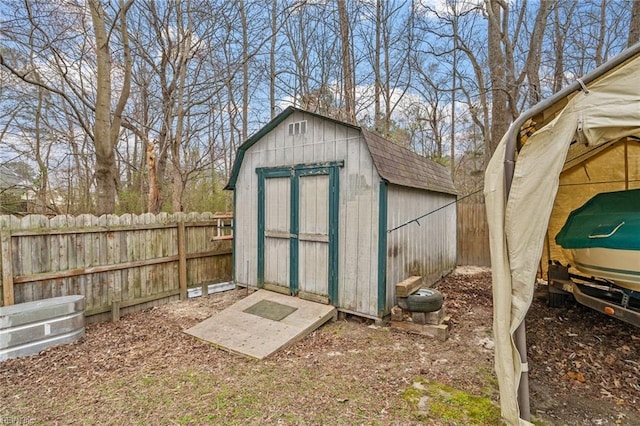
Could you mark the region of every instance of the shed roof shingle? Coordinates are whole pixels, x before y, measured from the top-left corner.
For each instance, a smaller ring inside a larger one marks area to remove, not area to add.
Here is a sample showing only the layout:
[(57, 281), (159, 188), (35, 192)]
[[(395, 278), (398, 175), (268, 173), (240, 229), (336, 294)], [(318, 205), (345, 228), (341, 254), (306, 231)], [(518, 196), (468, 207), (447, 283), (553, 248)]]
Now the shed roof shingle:
[(244, 154), (249, 148), (293, 113), (297, 111), (347, 126), (361, 131), (379, 175), (385, 180), (396, 185), (456, 195), (457, 193), (452, 181), (449, 169), (429, 159), (410, 151), (358, 126), (344, 122), (309, 111), (289, 106), (255, 134), (248, 139), (239, 147), (232, 171), (230, 179), (225, 189), (234, 189)]
[(395, 144), (365, 129), (361, 130), (368, 147), (377, 170), (381, 177), (393, 184), (415, 188), (451, 194), (457, 194), (448, 169), (444, 166)]

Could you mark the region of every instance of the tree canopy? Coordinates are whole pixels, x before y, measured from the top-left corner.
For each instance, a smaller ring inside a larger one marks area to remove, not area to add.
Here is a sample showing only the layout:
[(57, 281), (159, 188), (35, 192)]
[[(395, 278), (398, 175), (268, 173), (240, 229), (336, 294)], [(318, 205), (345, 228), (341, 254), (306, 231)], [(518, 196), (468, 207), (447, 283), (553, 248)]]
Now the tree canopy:
[(484, 164), (513, 119), (521, 112), (607, 60), (640, 38), (639, 2), (604, 0), (565, 1), (449, 0), (274, 0), (270, 2), (251, 0), (101, 1), (4, 0), (0, 5), (0, 164), (20, 163), (35, 171), (28, 177), (29, 203), (17, 203), (18, 208), (45, 214), (230, 210), (230, 197), (222, 191), (239, 145), (289, 104), (360, 125), (412, 150), (450, 166), (462, 194), (479, 187)]

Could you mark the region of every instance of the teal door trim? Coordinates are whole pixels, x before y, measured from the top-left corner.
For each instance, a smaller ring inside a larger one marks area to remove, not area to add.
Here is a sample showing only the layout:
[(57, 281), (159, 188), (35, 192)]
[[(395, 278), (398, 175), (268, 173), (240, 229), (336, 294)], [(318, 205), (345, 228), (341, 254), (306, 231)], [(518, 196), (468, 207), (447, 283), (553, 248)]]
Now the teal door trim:
[(291, 176), (290, 193), (290, 260), (289, 264), (290, 270), (290, 276), (289, 280), (290, 286), (290, 293), (293, 295), (297, 295), (299, 291), (299, 239), (298, 241), (299, 229), (299, 178), (295, 169)]
[(330, 193), (329, 200), (329, 249), (328, 274), (329, 279), (328, 288), (328, 294), (331, 304), (338, 306), (338, 297), (339, 245), (339, 179), (339, 167), (331, 167), (329, 173), (329, 189)]
[[(231, 223), (232, 231), (232, 281), (237, 284), (237, 276), (238, 274), (236, 262), (237, 257), (236, 256), (237, 251), (236, 244), (237, 236), (236, 230), (237, 206), (237, 191), (233, 190), (233, 209), (234, 217)], [(247, 287), (249, 281), (248, 277), (245, 277), (246, 283), (244, 283)]]
[(264, 218), (265, 214), (265, 176), (263, 170), (257, 169), (258, 177), (258, 186), (257, 190), (258, 200), (257, 235), (258, 233), (257, 250), (257, 287), (261, 289), (264, 285), (264, 256), (265, 234), (265, 222)]
[(337, 305), (338, 295), (338, 268), (339, 264), (338, 247), (339, 203), (339, 168), (344, 166), (344, 161), (334, 161), (336, 162), (313, 163), (304, 163), (286, 167), (264, 167), (255, 169), (258, 176), (258, 207), (257, 276), (258, 287), (262, 287), (264, 283), (265, 216), (265, 180), (271, 178), (291, 177), (290, 204), (290, 293), (294, 295), (299, 292), (299, 202), (300, 198), (299, 189), (299, 181), (302, 176), (329, 175), (329, 223), (328, 272), (328, 295), (331, 304)]
[(265, 234), (265, 179), (270, 178), (287, 177), (291, 176), (291, 168), (257, 168), (256, 172), (258, 175), (258, 186), (257, 190), (258, 194), (258, 215), (257, 232), (258, 236), (257, 243), (257, 287), (261, 289), (264, 285), (264, 256)]
[(378, 235), (378, 307), (378, 315), (381, 317), (385, 315), (387, 310), (387, 289), (386, 284), (387, 262), (387, 229), (388, 207), (388, 193), (387, 182), (381, 180), (379, 188), (379, 212)]

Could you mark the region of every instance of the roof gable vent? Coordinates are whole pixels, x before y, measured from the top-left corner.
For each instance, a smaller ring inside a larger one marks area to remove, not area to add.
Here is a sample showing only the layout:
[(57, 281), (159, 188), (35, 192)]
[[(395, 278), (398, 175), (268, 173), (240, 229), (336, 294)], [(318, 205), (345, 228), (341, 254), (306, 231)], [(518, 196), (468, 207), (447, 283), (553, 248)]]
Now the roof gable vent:
[(288, 127), (288, 135), (292, 136), (306, 133), (306, 128), (307, 122), (308, 121), (304, 120), (302, 121), (294, 122), (289, 124)]

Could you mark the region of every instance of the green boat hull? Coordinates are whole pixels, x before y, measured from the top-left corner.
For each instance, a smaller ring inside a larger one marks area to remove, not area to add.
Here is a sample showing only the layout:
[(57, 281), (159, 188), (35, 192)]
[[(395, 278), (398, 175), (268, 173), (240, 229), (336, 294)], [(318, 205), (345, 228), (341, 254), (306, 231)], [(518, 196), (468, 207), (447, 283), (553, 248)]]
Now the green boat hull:
[(557, 244), (562, 247), (572, 266), (586, 274), (610, 280), (622, 287), (640, 292), (640, 189), (598, 194), (570, 214), (562, 229), (555, 238)]

